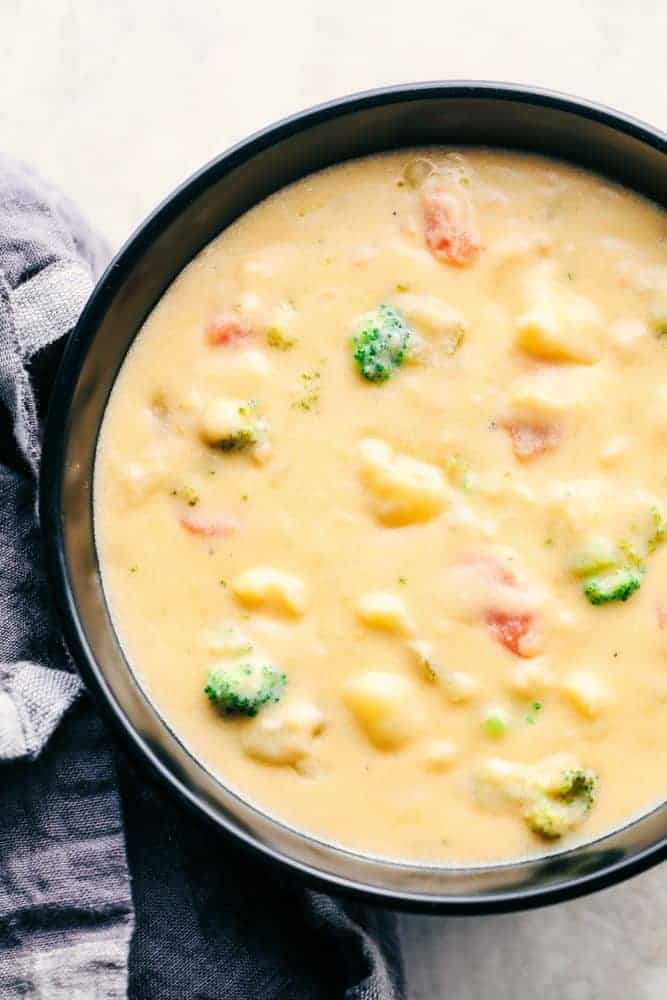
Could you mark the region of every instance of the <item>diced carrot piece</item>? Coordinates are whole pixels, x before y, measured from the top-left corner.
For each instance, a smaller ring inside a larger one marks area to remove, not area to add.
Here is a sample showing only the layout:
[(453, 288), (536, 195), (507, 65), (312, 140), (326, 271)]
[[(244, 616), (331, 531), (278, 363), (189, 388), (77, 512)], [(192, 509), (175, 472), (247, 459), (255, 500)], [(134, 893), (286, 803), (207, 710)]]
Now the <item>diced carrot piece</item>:
[(254, 332), (248, 327), (243, 325), (237, 317), (229, 313), (221, 313), (208, 326), (206, 332), (206, 341), (211, 346), (237, 346), (254, 338)]
[(486, 623), (493, 637), (516, 655), (521, 656), (527, 655), (522, 648), (522, 640), (532, 631), (534, 623), (534, 616), (530, 613), (511, 613), (500, 611), (488, 611), (486, 615)]
[(189, 533), (201, 537), (226, 537), (235, 533), (241, 527), (238, 519), (227, 516), (209, 517), (202, 515), (188, 513), (179, 516), (179, 524)]
[(561, 443), (562, 433), (560, 426), (526, 422), (522, 421), (512, 421), (504, 425), (510, 436), (514, 453), (517, 458), (523, 461), (529, 461), (548, 451), (555, 449)]
[(441, 178), (424, 184), (423, 195), (423, 211), (426, 243), (431, 252), (437, 259), (454, 266), (469, 266), (476, 259), (480, 249), (480, 237), (474, 218), (472, 206), (468, 197), (464, 191), (456, 189)]
[(494, 639), (518, 656), (529, 658), (537, 654), (541, 641), (541, 633), (538, 625), (539, 617), (534, 608), (530, 592), (511, 568), (502, 559), (490, 554), (472, 554), (457, 561), (458, 569), (473, 574), (473, 588), (477, 581), (480, 589), (480, 600), (476, 609)]

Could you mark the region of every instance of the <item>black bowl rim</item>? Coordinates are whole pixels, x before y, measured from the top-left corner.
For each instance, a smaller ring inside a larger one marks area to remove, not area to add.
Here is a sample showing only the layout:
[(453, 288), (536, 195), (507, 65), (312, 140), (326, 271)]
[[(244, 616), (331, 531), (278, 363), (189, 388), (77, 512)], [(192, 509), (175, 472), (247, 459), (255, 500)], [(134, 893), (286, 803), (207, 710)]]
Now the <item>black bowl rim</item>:
[[(121, 246), (100, 278), (66, 344), (50, 400), (44, 435), (39, 484), (39, 513), (43, 548), (48, 579), (67, 645), (89, 691), (125, 747), (143, 767), (189, 809), (265, 861), (288, 868), (309, 885), (366, 901), (411, 911), (461, 915), (508, 912), (552, 904), (606, 888), (643, 871), (667, 858), (667, 836), (631, 857), (613, 862), (597, 873), (577, 876), (559, 885), (474, 896), (437, 896), (372, 887), (327, 873), (283, 855), (244, 832), (232, 829), (223, 816), (212, 816), (157, 757), (117, 704), (106, 697), (104, 677), (85, 640), (68, 573), (61, 519), (62, 473), (71, 403), (79, 374), (100, 320), (138, 255), (198, 193), (263, 149), (295, 133), (342, 114), (395, 102), (447, 97), (456, 98), (506, 100), (560, 110), (592, 120), (637, 139), (663, 153), (667, 153), (667, 134), (636, 118), (591, 101), (542, 88), (488, 81), (459, 80), (455, 81), (429, 81), (376, 88), (333, 99), (284, 118), (248, 136), (208, 162), (169, 194)], [(641, 821), (641, 816), (623, 827)]]

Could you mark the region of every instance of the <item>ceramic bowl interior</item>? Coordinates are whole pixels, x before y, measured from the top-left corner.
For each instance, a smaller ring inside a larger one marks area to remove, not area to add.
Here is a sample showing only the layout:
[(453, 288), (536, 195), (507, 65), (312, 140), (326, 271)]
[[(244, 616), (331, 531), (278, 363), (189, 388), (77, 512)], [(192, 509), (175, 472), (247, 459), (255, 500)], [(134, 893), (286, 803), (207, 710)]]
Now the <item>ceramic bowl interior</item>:
[(202, 766), (179, 741), (137, 683), (116, 637), (102, 589), (93, 532), (92, 489), (95, 448), (109, 393), (127, 350), (149, 312), (174, 278), (203, 246), (246, 210), (271, 193), (307, 173), (346, 159), (398, 147), (438, 144), (495, 146), (532, 151), (565, 159), (605, 174), (667, 206), (667, 140), (661, 133), (600, 108), (555, 95), (504, 86), (465, 83), (400, 87), (343, 99), (286, 120), (245, 141), (204, 168), (166, 200), (127, 243), (101, 279), (68, 344), (52, 399), (44, 445), (41, 485), (41, 517), (50, 575), (68, 643), (87, 683), (130, 749), (185, 803), (246, 845), (322, 886), (398, 906), (454, 913), (489, 912), (533, 906), (580, 894), (622, 879), (664, 858), (667, 846), (667, 805), (606, 836), (547, 858), (472, 868), (436, 867), (369, 857), (316, 839), (273, 819), (238, 796)]

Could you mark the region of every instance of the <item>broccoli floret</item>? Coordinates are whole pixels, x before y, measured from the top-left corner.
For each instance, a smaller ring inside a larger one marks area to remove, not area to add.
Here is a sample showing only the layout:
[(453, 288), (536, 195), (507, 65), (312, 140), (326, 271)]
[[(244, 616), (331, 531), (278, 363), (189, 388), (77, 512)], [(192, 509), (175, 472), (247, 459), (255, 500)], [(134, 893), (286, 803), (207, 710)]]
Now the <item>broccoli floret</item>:
[(524, 821), (531, 831), (545, 839), (556, 839), (571, 831), (583, 821), (595, 800), (598, 779), (594, 773), (581, 767), (576, 757), (566, 752), (542, 759), (535, 764), (519, 763), (497, 758), (488, 759), (479, 775), (478, 792), (493, 803), (494, 797), (516, 804)]
[(370, 382), (385, 382), (404, 361), (412, 334), (411, 330), (397, 310), (389, 304), (381, 304), (378, 308), (362, 317), (359, 322), (357, 335), (353, 339), (354, 359), (362, 376)]
[(625, 601), (639, 588), (641, 583), (639, 575), (631, 569), (623, 568), (611, 572), (590, 577), (584, 585), (584, 594), (592, 605), (599, 605), (614, 601)]
[(258, 665), (245, 662), (229, 667), (215, 669), (210, 672), (204, 691), (213, 704), (228, 714), (240, 714), (248, 716), (255, 716), (262, 705), (279, 701), (286, 679), (286, 674), (269, 665)]
[(533, 832), (547, 839), (556, 839), (568, 832), (582, 820), (595, 801), (597, 779), (594, 773), (580, 768), (562, 771), (556, 783), (546, 786), (528, 806), (524, 811), (524, 819)]
[(248, 425), (216, 441), (215, 447), (224, 452), (229, 452), (240, 451), (252, 447), (258, 443), (258, 430), (256, 425)]

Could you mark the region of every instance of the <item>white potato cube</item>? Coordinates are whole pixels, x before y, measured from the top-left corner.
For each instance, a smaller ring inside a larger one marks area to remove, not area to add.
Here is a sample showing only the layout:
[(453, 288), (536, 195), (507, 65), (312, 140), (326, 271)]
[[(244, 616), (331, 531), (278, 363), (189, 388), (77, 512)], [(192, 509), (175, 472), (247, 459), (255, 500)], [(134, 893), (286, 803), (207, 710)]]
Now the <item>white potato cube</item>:
[(381, 750), (398, 750), (418, 735), (422, 722), (422, 715), (416, 700), (416, 689), (411, 681), (399, 674), (382, 671), (371, 671), (355, 678), (346, 684), (343, 691), (343, 700), (373, 744)]
[(527, 312), (520, 316), (516, 325), (516, 341), (518, 346), (527, 353), (542, 360), (587, 364), (592, 364), (598, 359), (601, 319), (598, 310), (591, 301), (565, 288), (558, 287), (548, 269), (540, 268), (529, 278), (526, 298), (530, 304)]
[(512, 413), (532, 418), (537, 422), (543, 422), (547, 424), (563, 416), (567, 408), (567, 403), (557, 386), (552, 380), (537, 376), (520, 378), (512, 386), (510, 393), (509, 402)]
[(395, 527), (426, 521), (440, 514), (445, 505), (447, 496), (444, 475), (437, 467), (395, 452), (383, 441), (376, 439), (366, 439), (361, 442), (361, 479), (371, 493), (375, 515), (384, 524)]
[[(220, 362), (227, 374), (246, 375), (255, 378), (266, 378), (272, 373), (272, 366), (267, 354), (264, 350), (254, 347), (250, 347), (232, 352), (227, 352), (221, 356)], [(238, 386), (235, 391), (240, 391)]]
[(448, 700), (454, 704), (463, 704), (472, 700), (477, 696), (479, 689), (479, 683), (474, 676), (466, 672), (447, 669), (439, 660), (434, 650), (432, 643), (427, 640), (418, 639), (408, 643), (408, 647), (414, 654), (417, 662), (428, 680), (438, 683), (442, 688)]
[(438, 773), (446, 771), (450, 769), (456, 759), (457, 751), (455, 743), (450, 740), (442, 739), (432, 739), (427, 742), (423, 749), (423, 762), (427, 770)]
[(358, 616), (363, 623), (375, 628), (402, 635), (409, 634), (412, 630), (412, 625), (404, 602), (398, 596), (385, 592), (369, 592), (361, 597), (357, 609)]
[(237, 599), (247, 607), (290, 616), (299, 617), (305, 613), (307, 603), (305, 586), (299, 577), (271, 567), (254, 567), (243, 572), (233, 583), (233, 592)]
[(442, 684), (449, 701), (455, 704), (461, 704), (469, 702), (477, 696), (479, 689), (479, 684), (476, 678), (472, 675), (463, 671), (447, 671), (442, 678)]
[(547, 664), (539, 660), (533, 660), (529, 662), (518, 663), (510, 672), (508, 678), (508, 686), (513, 693), (521, 697), (532, 698), (539, 696), (552, 687), (554, 682), (554, 674)]
[(626, 316), (617, 319), (609, 324), (607, 332), (612, 344), (616, 349), (622, 360), (633, 362), (637, 356), (637, 350), (642, 340), (646, 339), (648, 332), (647, 323), (638, 317)]
[(323, 731), (325, 724), (325, 717), (322, 711), (313, 703), (303, 698), (294, 697), (279, 704), (264, 710), (252, 723), (243, 736), (242, 745), (246, 754), (264, 763), (283, 766), (298, 766), (313, 754), (315, 738)]
[(591, 719), (596, 718), (611, 700), (611, 693), (606, 683), (594, 673), (584, 670), (574, 672), (567, 677), (563, 685), (563, 691), (575, 708), (583, 715)]
[(228, 622), (221, 622), (211, 629), (207, 630), (204, 636), (204, 641), (207, 648), (218, 656), (229, 657), (240, 657), (253, 651), (253, 644), (246, 634)]
[(165, 485), (166, 475), (164, 466), (155, 462), (149, 463), (135, 461), (127, 464), (120, 471), (120, 479), (123, 485), (124, 498), (131, 504), (138, 505)]
[(602, 446), (600, 454), (600, 461), (603, 466), (607, 467), (617, 465), (624, 461), (632, 446), (632, 440), (626, 435), (614, 435), (605, 441)]

